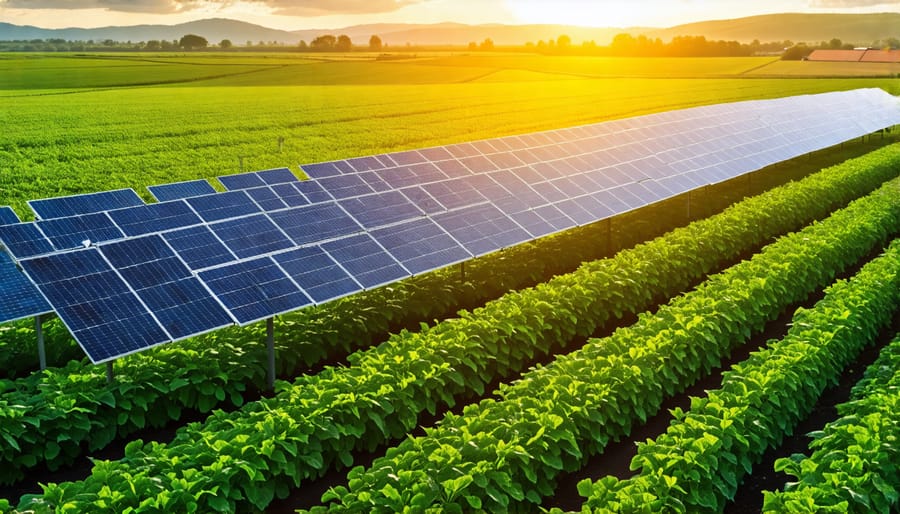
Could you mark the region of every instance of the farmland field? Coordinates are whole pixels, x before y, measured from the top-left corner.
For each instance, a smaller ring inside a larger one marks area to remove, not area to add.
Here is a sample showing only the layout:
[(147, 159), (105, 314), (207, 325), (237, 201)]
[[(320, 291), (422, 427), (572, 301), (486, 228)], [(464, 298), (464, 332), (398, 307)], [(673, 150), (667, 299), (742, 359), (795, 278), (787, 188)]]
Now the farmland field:
[[(279, 382), (275, 392), (264, 392), (264, 327), (230, 328), (117, 360), (117, 380), (107, 385), (103, 369), (66, 354), (48, 372), (28, 374), (28, 364), (0, 383), (0, 510), (120, 512), (130, 507), (161, 511), (251, 511), (257, 509), (369, 510), (532, 511), (541, 506), (630, 508), (646, 500), (673, 508), (728, 508), (742, 476), (753, 482), (762, 451), (774, 451), (807, 412), (779, 418), (767, 404), (765, 425), (742, 420), (739, 388), (786, 404), (799, 387), (809, 408), (854, 366), (864, 346), (877, 353), (900, 329), (900, 265), (900, 177), (898, 136), (894, 133), (857, 140), (611, 219), (467, 262), (465, 276), (449, 268), (280, 317), (277, 323)], [(804, 79), (794, 66), (769, 58), (628, 59), (437, 53), (381, 60), (370, 54), (192, 54), (0, 55), (0, 202), (29, 219), (28, 199), (130, 187), (149, 200), (143, 186), (284, 166), (298, 172), (300, 164), (544, 130), (715, 103), (874, 87), (900, 95), (897, 79), (851, 77), (836, 67), (830, 79)], [(634, 461), (641, 474), (610, 477), (601, 461), (615, 441), (630, 447), (656, 419), (651, 438)], [(0, 362), (15, 361), (34, 335), (29, 321), (0, 327)], [(735, 426), (714, 426), (727, 445), (686, 433), (682, 424), (708, 422), (712, 409), (733, 409)], [(697, 446), (709, 462), (660, 457), (670, 443)], [(775, 385), (753, 382), (762, 372), (775, 376), (796, 353), (808, 379), (788, 371)], [(763, 444), (747, 452), (733, 444), (738, 423)], [(579, 472), (581, 500), (559, 503), (566, 480)], [(56, 320), (50, 338), (70, 344)], [(824, 350), (809, 353), (806, 335)], [(693, 485), (687, 493), (673, 479)]]

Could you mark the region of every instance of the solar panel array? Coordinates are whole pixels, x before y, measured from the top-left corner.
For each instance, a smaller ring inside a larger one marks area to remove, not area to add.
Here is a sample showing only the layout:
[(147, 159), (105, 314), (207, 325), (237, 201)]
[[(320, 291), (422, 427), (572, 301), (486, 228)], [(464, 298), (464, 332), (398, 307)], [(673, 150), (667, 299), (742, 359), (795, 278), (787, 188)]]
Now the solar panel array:
[(588, 224), (710, 184), (727, 180), (780, 161), (900, 123), (900, 104), (881, 90), (858, 91), (701, 107), (573, 128), (302, 166), (313, 180), (300, 181), (286, 168), (218, 177), (227, 192), (211, 193), (197, 181), (151, 187), (161, 203), (118, 206), (128, 196), (94, 196), (99, 205), (91, 212), (79, 202), (33, 203), (41, 209), (39, 221), (0, 226), (0, 240), (38, 287), (94, 362), (103, 362), (152, 346), (234, 324), (246, 324), (453, 264), (572, 227)]

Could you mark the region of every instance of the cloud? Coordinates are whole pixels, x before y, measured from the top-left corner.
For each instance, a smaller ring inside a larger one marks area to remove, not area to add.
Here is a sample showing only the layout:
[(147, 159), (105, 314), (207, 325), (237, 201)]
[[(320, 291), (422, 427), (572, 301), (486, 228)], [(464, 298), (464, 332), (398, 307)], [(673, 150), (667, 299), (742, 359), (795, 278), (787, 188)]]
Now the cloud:
[(882, 6), (900, 6), (900, 0), (810, 0), (809, 3), (810, 7), (817, 8), (848, 8)]
[(27, 9), (102, 9), (122, 12), (163, 14), (185, 12), (205, 7), (222, 8), (242, 2), (265, 7), (272, 10), (274, 14), (315, 17), (315, 16), (386, 13), (398, 10), (408, 5), (425, 2), (429, 0), (0, 0), (0, 7)]

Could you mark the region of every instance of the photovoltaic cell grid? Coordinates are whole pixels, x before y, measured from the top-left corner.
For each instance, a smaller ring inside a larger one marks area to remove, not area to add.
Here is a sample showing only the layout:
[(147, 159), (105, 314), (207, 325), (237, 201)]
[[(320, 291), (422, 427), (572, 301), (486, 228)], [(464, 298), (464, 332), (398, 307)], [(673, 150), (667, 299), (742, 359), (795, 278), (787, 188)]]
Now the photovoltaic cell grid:
[(216, 193), (216, 191), (210, 183), (205, 180), (196, 180), (156, 185), (147, 187), (148, 190), (157, 201), (163, 202)]
[(0, 226), (18, 223), (21, 221), (18, 216), (12, 208), (8, 206), (0, 206)]
[[(129, 266), (117, 260), (116, 273), (169, 340), (221, 327), (223, 311), (210, 305), (207, 288), (239, 324), (244, 324), (458, 262), (531, 239), (624, 212), (715, 181), (722, 181), (787, 158), (900, 122), (900, 106), (887, 94), (872, 91), (828, 94), (794, 99), (717, 105), (562, 130), (319, 164), (303, 168), (318, 179), (299, 182), (287, 168), (221, 178), (231, 192), (194, 197), (160, 207), (136, 206), (107, 213), (116, 227), (129, 237), (158, 232), (152, 247), (166, 250), (168, 256)], [(19, 224), (0, 237), (7, 247), (30, 247), (36, 254), (58, 251), (42, 233), (41, 225)], [(84, 333), (86, 320), (75, 320), (70, 328), (109, 351), (109, 323)], [(72, 267), (72, 281), (90, 286), (112, 279), (100, 272), (84, 273)], [(78, 239), (69, 226), (49, 230), (61, 246)], [(110, 310), (111, 324), (124, 318), (143, 320), (139, 312)], [(192, 324), (173, 325), (177, 308), (193, 313)], [(145, 342), (156, 340), (155, 330), (148, 324), (134, 337)], [(876, 122), (856, 123), (856, 119), (877, 107)], [(29, 260), (37, 275), (44, 257)], [(205, 302), (202, 308), (188, 301), (194, 295)], [(121, 243), (100, 245), (105, 254)]]
[(39, 219), (45, 219), (60, 218), (94, 213), (126, 207), (141, 205), (145, 204), (133, 189), (121, 189), (112, 191), (28, 201), (29, 205)]
[(38, 289), (18, 268), (10, 256), (5, 253), (0, 252), (0, 281), (3, 285), (3, 290), (0, 296), (0, 321), (7, 322), (52, 312), (51, 308)]

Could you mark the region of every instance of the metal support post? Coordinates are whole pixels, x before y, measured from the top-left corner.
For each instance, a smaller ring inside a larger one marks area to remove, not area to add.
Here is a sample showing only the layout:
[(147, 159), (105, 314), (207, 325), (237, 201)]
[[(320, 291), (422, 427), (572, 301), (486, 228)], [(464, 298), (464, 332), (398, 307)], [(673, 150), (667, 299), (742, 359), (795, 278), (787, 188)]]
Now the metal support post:
[(106, 373), (107, 383), (110, 384), (112, 383), (114, 378), (113, 367), (113, 361), (108, 361), (106, 364)]
[(47, 366), (46, 363), (46, 357), (42, 324), (43, 320), (41, 315), (37, 315), (35, 318), (35, 330), (37, 339), (37, 343), (39, 360), (40, 370), (45, 370)]
[(266, 321), (267, 343), (268, 353), (268, 386), (270, 390), (274, 390), (275, 380), (275, 361), (274, 338), (274, 318), (268, 318)]
[(465, 262), (461, 262), (459, 266), (460, 274), (460, 280), (464, 282), (466, 278), (465, 273)]

